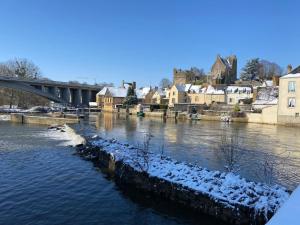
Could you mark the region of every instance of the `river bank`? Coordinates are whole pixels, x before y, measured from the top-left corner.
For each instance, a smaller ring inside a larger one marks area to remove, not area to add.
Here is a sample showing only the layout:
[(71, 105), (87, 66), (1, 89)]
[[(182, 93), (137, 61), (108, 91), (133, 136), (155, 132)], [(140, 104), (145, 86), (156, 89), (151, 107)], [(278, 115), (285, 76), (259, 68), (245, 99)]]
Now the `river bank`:
[(120, 143), (115, 140), (106, 140), (95, 136), (89, 140), (87, 146), (78, 148), (79, 154), (91, 160), (100, 164), (114, 174), (117, 182), (122, 186), (132, 186), (143, 191), (149, 192), (156, 195), (182, 205), (196, 211), (209, 214), (232, 224), (264, 224), (287, 199), (289, 195), (284, 188), (277, 186), (272, 187), (257, 183), (247, 181), (234, 174), (208, 170), (197, 166), (178, 162), (166, 157), (148, 152), (146, 154), (142, 152), (137, 148), (128, 144)]

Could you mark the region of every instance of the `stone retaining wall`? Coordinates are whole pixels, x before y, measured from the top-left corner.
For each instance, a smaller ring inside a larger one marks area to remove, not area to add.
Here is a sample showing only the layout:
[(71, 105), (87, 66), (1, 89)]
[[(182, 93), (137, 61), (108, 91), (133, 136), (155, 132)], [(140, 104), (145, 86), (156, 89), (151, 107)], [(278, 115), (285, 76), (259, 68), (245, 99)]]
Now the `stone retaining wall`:
[(79, 119), (77, 118), (62, 118), (50, 117), (34, 116), (30, 116), (22, 114), (11, 114), (11, 121), (13, 122), (20, 123), (33, 124), (50, 125), (55, 124), (59, 125), (70, 124), (79, 123)]
[[(82, 156), (91, 160), (98, 165), (99, 165), (110, 173), (114, 175), (116, 182), (122, 187), (133, 187), (139, 190), (147, 192), (185, 207), (193, 211), (207, 214), (215, 217), (227, 223), (234, 224), (256, 224), (258, 225), (266, 223), (266, 217), (254, 211), (254, 209), (239, 205), (233, 207), (229, 207), (220, 201), (217, 201), (210, 196), (181, 185), (155, 177), (151, 177), (144, 171), (137, 171), (122, 161), (116, 161), (112, 155), (105, 151), (103, 151), (98, 147), (87, 144), (87, 146), (79, 147), (76, 151)], [(267, 217), (269, 218), (273, 215), (269, 215)]]

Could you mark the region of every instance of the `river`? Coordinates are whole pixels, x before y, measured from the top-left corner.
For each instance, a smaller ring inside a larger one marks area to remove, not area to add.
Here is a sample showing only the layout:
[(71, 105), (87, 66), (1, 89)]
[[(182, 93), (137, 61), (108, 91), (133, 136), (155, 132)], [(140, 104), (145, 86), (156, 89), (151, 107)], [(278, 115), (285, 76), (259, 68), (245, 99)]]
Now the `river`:
[(115, 138), (136, 145), (142, 146), (145, 134), (151, 134), (150, 149), (159, 153), (162, 153), (178, 160), (197, 164), (212, 170), (229, 171), (234, 171), (249, 180), (274, 184), (280, 184), (293, 191), (300, 182), (300, 129), (296, 127), (290, 127), (249, 123), (226, 123), (215, 121), (177, 121), (170, 119), (164, 122), (163, 120), (154, 118), (138, 118), (134, 116), (127, 116), (108, 113), (91, 116), (90, 119), (77, 126), (77, 131), (87, 134), (96, 134), (108, 138)]
[(90, 162), (84, 160), (75, 154), (74, 148), (66, 146), (66, 142), (61, 138), (49, 136), (46, 126), (20, 125), (0, 121), (0, 224), (11, 225), (49, 225), (69, 225), (129, 224), (158, 224), (176, 225), (183, 224), (223, 224), (210, 217), (203, 215), (196, 215), (169, 205), (165, 202), (158, 201), (148, 196), (140, 196), (134, 193), (125, 193), (118, 188), (114, 182)]
[[(67, 146), (63, 137), (51, 136), (45, 126), (23, 125), (0, 121), (0, 224), (74, 224), (200, 224), (204, 225), (213, 224), (225, 224), (205, 215), (197, 215), (160, 201), (149, 196), (141, 196), (136, 193), (126, 193), (118, 188), (113, 181), (90, 162), (84, 160), (75, 154), (74, 148)], [(271, 175), (273, 183), (278, 183), (292, 190), (299, 184), (300, 164), (300, 128), (254, 124), (210, 122), (206, 121), (179, 121), (169, 120), (165, 122), (159, 119), (139, 118), (132, 116), (128, 117), (114, 114), (100, 114), (95, 115), (75, 126), (78, 132), (92, 135), (96, 133), (107, 138), (115, 138), (137, 145), (142, 145), (145, 134), (151, 133), (150, 149), (182, 161), (191, 162), (210, 169), (227, 170), (230, 164), (235, 172), (250, 180), (268, 182)]]

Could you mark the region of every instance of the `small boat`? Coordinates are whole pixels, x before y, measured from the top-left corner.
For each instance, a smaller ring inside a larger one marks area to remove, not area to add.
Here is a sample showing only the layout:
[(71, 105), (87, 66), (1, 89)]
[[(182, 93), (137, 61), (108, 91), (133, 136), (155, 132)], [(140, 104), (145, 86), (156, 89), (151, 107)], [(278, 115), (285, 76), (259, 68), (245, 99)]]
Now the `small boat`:
[(142, 111), (138, 112), (137, 111), (137, 116), (140, 117), (144, 117), (145, 116), (144, 112), (140, 112)]
[(190, 120), (201, 120), (201, 118), (199, 114), (190, 114), (189, 117)]

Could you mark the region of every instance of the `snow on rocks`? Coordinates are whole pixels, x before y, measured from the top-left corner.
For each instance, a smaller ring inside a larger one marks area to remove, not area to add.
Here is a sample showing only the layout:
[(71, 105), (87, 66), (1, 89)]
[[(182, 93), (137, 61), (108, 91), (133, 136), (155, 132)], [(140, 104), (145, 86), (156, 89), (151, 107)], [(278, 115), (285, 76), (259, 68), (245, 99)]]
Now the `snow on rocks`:
[(115, 139), (107, 140), (95, 135), (90, 141), (91, 146), (97, 147), (101, 150), (111, 155), (115, 161), (121, 161), (125, 164), (131, 167), (136, 171), (145, 172), (151, 177), (156, 177), (182, 186), (208, 196), (215, 201), (221, 203), (227, 207), (232, 208), (238, 206), (250, 208), (260, 215), (263, 214), (267, 218), (270, 213), (272, 214), (290, 197), (286, 189), (277, 185), (273, 186), (269, 186), (265, 184), (248, 181), (236, 174), (216, 171), (211, 171), (207, 169), (194, 165), (176, 161), (167, 157), (147, 152), (147, 154), (142, 150), (128, 144), (119, 142)]

